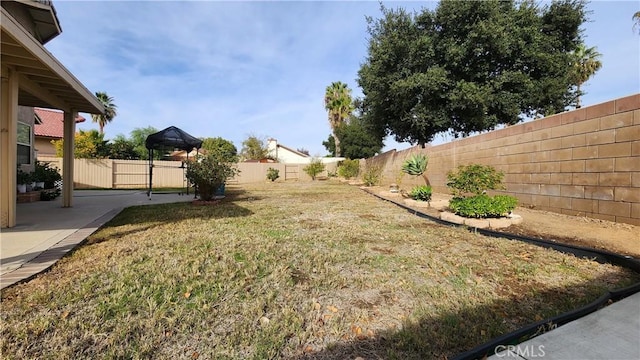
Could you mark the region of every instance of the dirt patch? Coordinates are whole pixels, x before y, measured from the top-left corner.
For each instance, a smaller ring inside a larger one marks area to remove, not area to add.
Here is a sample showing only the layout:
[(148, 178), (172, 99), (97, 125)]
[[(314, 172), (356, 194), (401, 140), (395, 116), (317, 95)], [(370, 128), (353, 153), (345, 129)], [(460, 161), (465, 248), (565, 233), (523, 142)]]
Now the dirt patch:
[[(608, 251), (640, 258), (640, 227), (628, 224), (618, 223), (585, 217), (573, 216), (545, 211), (531, 209), (522, 207), (518, 207), (513, 211), (524, 219), (520, 225), (512, 225), (506, 228), (496, 230), (501, 232), (536, 238), (551, 240), (563, 243)], [(437, 217), (442, 209), (442, 203), (451, 197), (445, 194), (433, 194), (432, 207), (414, 207), (409, 203), (403, 202), (401, 195), (390, 196), (389, 192), (379, 186), (366, 189), (387, 199), (399, 202), (411, 208)]]

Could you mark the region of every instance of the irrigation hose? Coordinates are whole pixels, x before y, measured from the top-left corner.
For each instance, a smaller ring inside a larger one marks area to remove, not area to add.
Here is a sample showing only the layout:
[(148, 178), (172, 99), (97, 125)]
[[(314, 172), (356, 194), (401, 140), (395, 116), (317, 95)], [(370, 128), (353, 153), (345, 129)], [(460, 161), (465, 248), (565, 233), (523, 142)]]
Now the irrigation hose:
[[(506, 345), (514, 345), (534, 337), (549, 324), (560, 326), (596, 311), (609, 303), (621, 300), (640, 291), (640, 282), (621, 289), (610, 290), (588, 305), (562, 314), (527, 325), (510, 333), (497, 337), (468, 351), (455, 355), (451, 360), (462, 360), (483, 359), (496, 353), (496, 348), (501, 348)], [(640, 274), (640, 261), (632, 257), (601, 250), (578, 246), (558, 243), (552, 240), (535, 238), (480, 228), (472, 228), (467, 225), (454, 224), (412, 208), (391, 199), (385, 198), (367, 189), (361, 188), (367, 193), (377, 198), (394, 204), (419, 217), (430, 220), (442, 225), (464, 227), (486, 236), (519, 241), (573, 255), (626, 268)]]

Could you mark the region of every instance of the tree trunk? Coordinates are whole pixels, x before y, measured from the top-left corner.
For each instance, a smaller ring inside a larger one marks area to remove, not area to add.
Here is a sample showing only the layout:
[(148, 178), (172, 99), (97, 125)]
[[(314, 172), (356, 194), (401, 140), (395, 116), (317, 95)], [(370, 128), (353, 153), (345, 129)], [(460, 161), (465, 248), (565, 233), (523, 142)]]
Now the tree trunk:
[(423, 179), (425, 180), (425, 184), (428, 186), (431, 186), (430, 182), (427, 175), (426, 174), (426, 170), (425, 173), (422, 174)]
[(338, 137), (334, 134), (332, 134), (332, 135), (334, 139), (335, 149), (335, 155), (336, 157), (340, 157), (341, 156), (340, 141)]
[(576, 109), (577, 109), (581, 108), (580, 97), (581, 96), (580, 91), (580, 84), (577, 84), (577, 95), (578, 93), (576, 100)]

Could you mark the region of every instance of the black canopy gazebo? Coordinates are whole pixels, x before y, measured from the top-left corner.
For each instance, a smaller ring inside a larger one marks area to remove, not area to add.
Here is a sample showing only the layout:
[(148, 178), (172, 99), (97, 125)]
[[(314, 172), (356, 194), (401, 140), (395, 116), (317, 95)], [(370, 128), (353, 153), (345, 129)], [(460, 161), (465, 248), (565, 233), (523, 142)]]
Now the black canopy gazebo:
[(187, 160), (189, 152), (195, 148), (198, 152), (202, 145), (202, 140), (194, 137), (180, 129), (174, 126), (170, 126), (164, 130), (151, 134), (146, 138), (145, 145), (149, 152), (149, 188), (147, 194), (150, 197), (152, 189), (153, 167), (153, 158), (154, 150), (177, 149), (184, 150), (187, 154)]

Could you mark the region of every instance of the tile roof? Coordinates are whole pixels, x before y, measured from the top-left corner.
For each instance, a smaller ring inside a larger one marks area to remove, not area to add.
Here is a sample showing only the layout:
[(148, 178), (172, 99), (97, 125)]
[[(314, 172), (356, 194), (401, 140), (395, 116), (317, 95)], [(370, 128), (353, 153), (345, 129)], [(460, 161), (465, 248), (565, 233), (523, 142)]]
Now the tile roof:
[[(40, 108), (34, 108), (35, 115), (40, 119), (41, 123), (34, 125), (34, 136), (63, 139), (63, 111)], [(84, 117), (78, 115), (76, 118), (76, 123), (80, 123), (85, 121)]]

